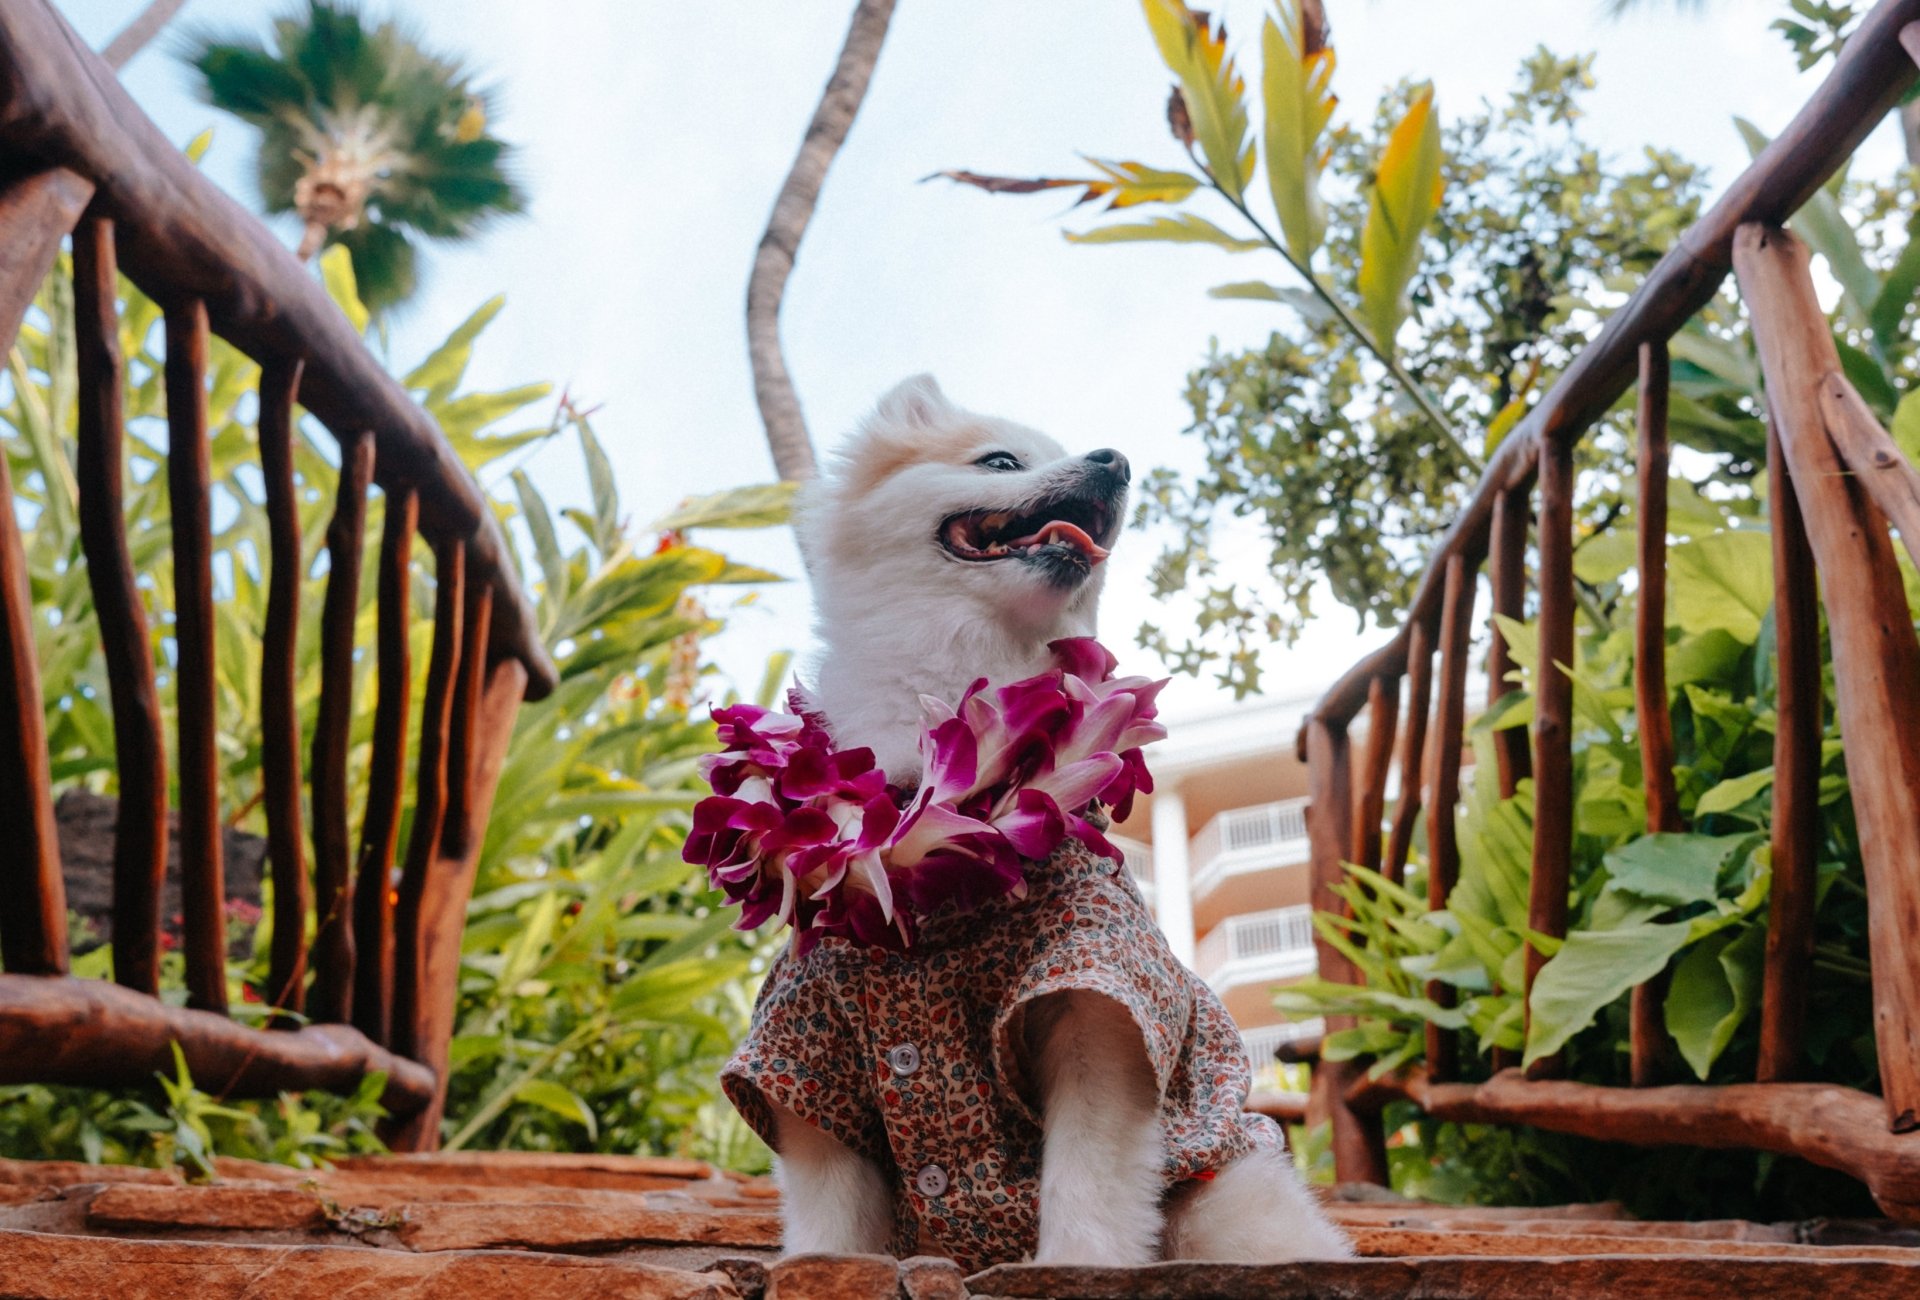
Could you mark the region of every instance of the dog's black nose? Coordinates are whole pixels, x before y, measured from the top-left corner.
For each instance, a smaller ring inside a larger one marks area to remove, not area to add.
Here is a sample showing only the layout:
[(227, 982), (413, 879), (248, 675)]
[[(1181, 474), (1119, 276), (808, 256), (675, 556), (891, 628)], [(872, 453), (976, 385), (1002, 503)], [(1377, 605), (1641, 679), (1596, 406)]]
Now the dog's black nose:
[(1115, 449), (1103, 448), (1088, 453), (1085, 459), (1105, 468), (1123, 483), (1130, 482), (1130, 466), (1126, 457)]

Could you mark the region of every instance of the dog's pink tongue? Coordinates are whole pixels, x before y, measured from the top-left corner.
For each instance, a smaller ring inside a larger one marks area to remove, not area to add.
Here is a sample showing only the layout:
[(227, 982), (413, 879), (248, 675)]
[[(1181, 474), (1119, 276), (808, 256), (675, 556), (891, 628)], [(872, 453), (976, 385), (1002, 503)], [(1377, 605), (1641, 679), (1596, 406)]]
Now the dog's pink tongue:
[(1028, 541), (1043, 545), (1053, 541), (1062, 541), (1082, 551), (1092, 563), (1097, 564), (1109, 556), (1110, 552), (1096, 543), (1085, 531), (1069, 521), (1055, 520), (1047, 524)]

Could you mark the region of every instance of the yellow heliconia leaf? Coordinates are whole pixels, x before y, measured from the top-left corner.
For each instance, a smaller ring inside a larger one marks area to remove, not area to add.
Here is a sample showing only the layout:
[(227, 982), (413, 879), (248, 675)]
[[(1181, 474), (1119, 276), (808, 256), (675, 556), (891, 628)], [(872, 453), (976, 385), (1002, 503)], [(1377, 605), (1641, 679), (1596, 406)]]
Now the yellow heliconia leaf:
[(1419, 91), (1400, 122), (1394, 127), (1379, 162), (1362, 239), (1358, 288), (1374, 340), (1384, 352), (1393, 352), (1395, 335), (1406, 314), (1406, 292), (1419, 263), (1422, 232), (1438, 209), (1443, 184), (1440, 132), (1430, 83)]
[(1263, 97), (1265, 112), (1264, 137), (1269, 186), (1289, 256), (1304, 268), (1324, 238), (1327, 218), (1317, 184), (1326, 154), (1317, 146), (1338, 101), (1329, 88), (1336, 61), (1332, 47), (1309, 50), (1299, 0), (1277, 0), (1275, 11), (1263, 25)]
[(1227, 50), (1225, 27), (1179, 0), (1142, 0), (1143, 10), (1162, 59), (1181, 82), (1184, 104), (1208, 171), (1223, 190), (1236, 199), (1242, 196), (1253, 171), (1254, 159), (1244, 98), (1245, 84)]
[(345, 245), (335, 244), (325, 249), (318, 258), (323, 283), (329, 294), (354, 326), (356, 332), (365, 333), (370, 317), (369, 312), (360, 299), (350, 253)]

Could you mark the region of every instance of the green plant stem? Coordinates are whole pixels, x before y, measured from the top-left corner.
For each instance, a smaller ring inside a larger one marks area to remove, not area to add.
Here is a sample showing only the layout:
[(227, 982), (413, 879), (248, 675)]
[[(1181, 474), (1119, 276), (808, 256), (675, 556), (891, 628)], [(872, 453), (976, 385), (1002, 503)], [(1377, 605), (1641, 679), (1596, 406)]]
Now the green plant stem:
[(1208, 182), (1253, 228), (1262, 240), (1287, 263), (1359, 344), (1379, 361), (1401, 388), (1449, 443), (1464, 462), (1476, 472), (1483, 468), (1480, 459), (1466, 447), (1432, 394), (1377, 342), (1345, 305), (1338, 300), (1310, 269), (1294, 259), (1241, 200), (1219, 185), (1208, 172)]

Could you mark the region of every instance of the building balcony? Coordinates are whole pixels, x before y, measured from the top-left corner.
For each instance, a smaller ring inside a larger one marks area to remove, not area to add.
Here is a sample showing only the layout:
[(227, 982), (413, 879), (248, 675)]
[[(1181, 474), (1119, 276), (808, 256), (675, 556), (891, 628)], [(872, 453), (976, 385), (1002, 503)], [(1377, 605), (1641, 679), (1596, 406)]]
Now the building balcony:
[(1256, 1075), (1276, 1064), (1276, 1053), (1283, 1044), (1298, 1040), (1323, 1035), (1325, 1028), (1325, 1021), (1317, 1018), (1307, 1021), (1260, 1026), (1242, 1031), (1242, 1037), (1251, 1064)]
[(1195, 970), (1221, 996), (1244, 985), (1270, 985), (1310, 974), (1318, 964), (1313, 942), (1312, 907), (1301, 905), (1228, 917), (1201, 939), (1196, 949)]
[(1136, 882), (1149, 905), (1155, 904), (1154, 857), (1152, 848), (1136, 840), (1110, 832), (1107, 836), (1110, 843), (1122, 852), (1125, 866)]
[(1190, 849), (1192, 895), (1197, 903), (1230, 877), (1306, 863), (1310, 856), (1305, 814), (1309, 800), (1300, 798), (1227, 810), (1212, 818), (1192, 841)]

